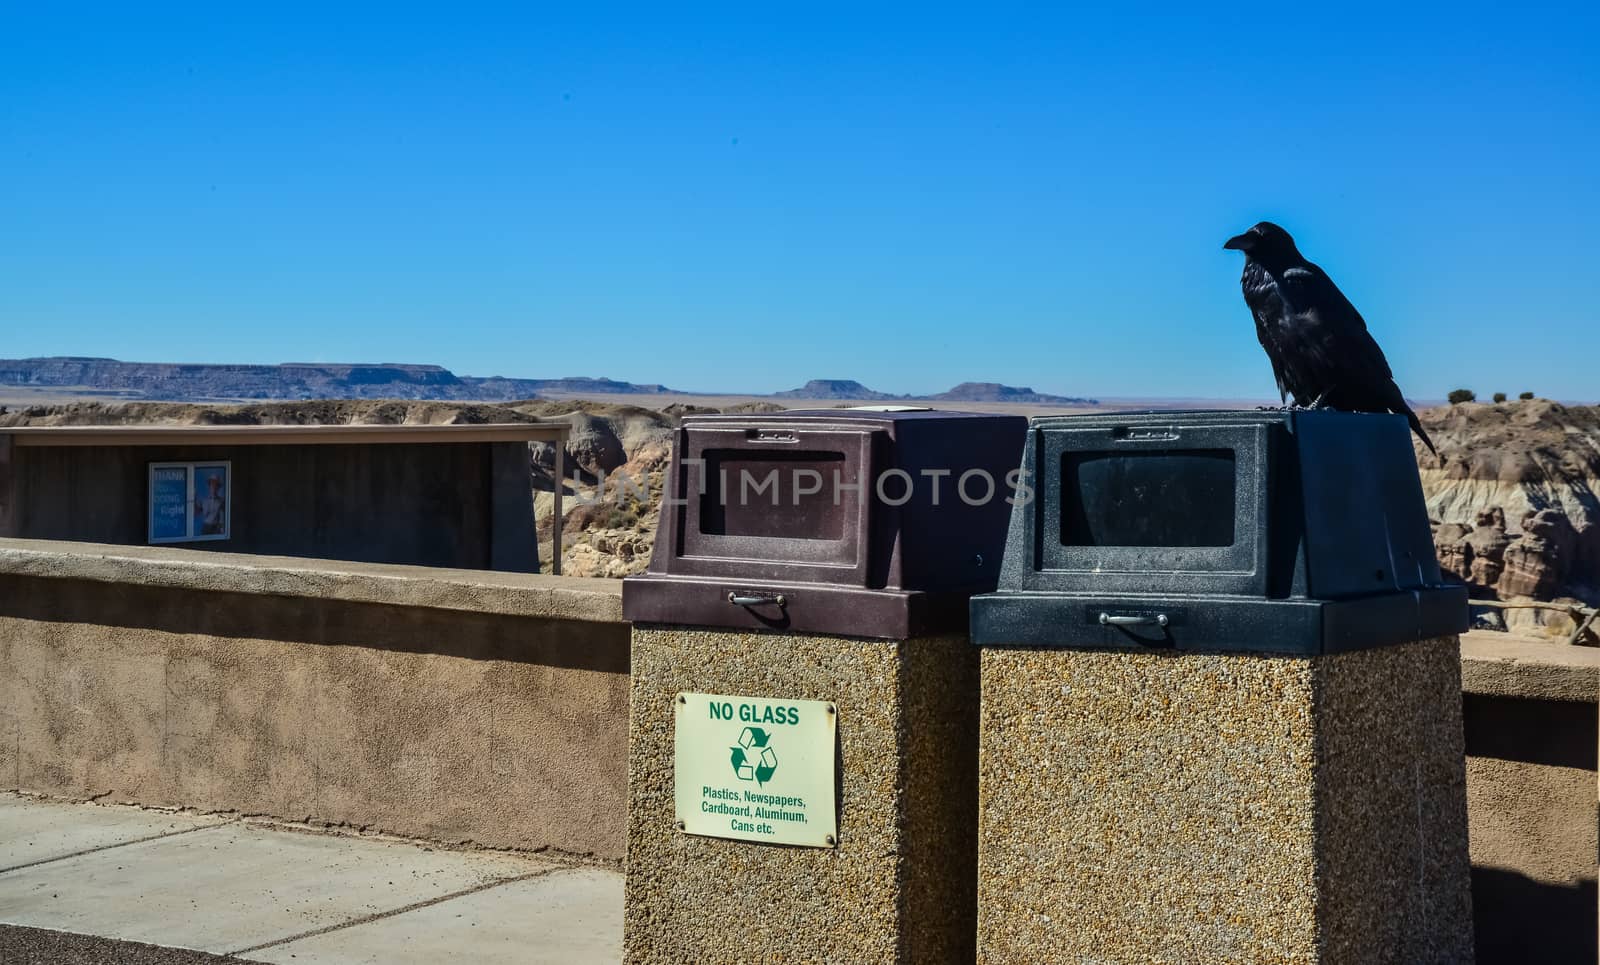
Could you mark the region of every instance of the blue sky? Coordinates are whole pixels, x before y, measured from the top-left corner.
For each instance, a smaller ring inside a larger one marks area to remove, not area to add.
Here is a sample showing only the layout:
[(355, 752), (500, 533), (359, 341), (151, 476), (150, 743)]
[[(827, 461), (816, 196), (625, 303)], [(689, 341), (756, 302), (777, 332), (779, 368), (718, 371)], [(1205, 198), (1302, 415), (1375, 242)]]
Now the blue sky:
[(1285, 224), (1365, 314), (1409, 396), (1430, 400), (1459, 385), (1580, 400), (1600, 398), (1594, 226), (1600, 218), (1600, 15), (1588, 7), (1392, 5), (1327, 12), (1285, 5), (902, 8), (745, 4), (716, 7), (405, 7), (271, 8), (0, 5), (0, 356), (71, 354), (165, 361), (416, 361), (477, 375), (601, 375), (704, 391), (772, 391), (813, 378), (854, 378), (882, 391), (937, 391), (963, 380), (1000, 381), (1063, 394), (1267, 397), (1272, 381), (1236, 287), (1241, 258), (1221, 242), (1262, 217)]

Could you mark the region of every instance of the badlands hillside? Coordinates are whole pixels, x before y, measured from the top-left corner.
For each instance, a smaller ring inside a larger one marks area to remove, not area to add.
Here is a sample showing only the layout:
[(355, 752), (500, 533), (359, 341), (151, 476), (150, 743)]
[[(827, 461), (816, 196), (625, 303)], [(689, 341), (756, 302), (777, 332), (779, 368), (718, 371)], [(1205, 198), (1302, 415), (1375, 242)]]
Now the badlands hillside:
[[(1568, 407), (1545, 399), (1494, 404), (1468, 403), (1425, 410), (1419, 416), (1440, 450), (1437, 458), (1417, 443), (1419, 467), (1442, 568), (1470, 585), (1476, 599), (1559, 601), (1594, 606), (1600, 601), (1600, 407)], [(643, 570), (648, 561), (673, 430), (683, 415), (718, 409), (678, 403), (659, 411), (630, 405), (533, 400), (500, 404), (393, 400), (316, 401), (231, 405), (146, 403), (79, 403), (0, 410), (0, 425), (149, 424), (455, 424), (560, 419), (574, 426), (567, 453), (565, 572), (575, 575), (618, 577)], [(530, 453), (544, 558), (548, 558), (553, 502), (553, 450), (537, 444)], [(1573, 626), (1570, 616), (1557, 610), (1484, 611), (1479, 618), (1488, 625), (1537, 630), (1564, 637)], [(772, 403), (754, 402), (730, 410), (775, 409)]]
[[(1436, 458), (1417, 443), (1419, 467), (1442, 567), (1473, 586), (1474, 595), (1485, 599), (1564, 601), (1600, 606), (1600, 407), (1569, 406), (1537, 399), (1502, 403), (1465, 403), (1423, 411), (1418, 416), (1440, 449)], [(1553, 633), (1571, 623), (1560, 613), (1506, 610), (1512, 624), (1548, 624)]]

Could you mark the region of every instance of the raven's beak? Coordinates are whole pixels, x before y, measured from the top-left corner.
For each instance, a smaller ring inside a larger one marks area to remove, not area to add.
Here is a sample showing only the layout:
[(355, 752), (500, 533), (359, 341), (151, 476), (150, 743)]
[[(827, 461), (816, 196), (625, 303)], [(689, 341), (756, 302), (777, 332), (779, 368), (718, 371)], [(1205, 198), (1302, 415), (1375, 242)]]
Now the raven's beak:
[(1224, 246), (1225, 249), (1234, 250), (1247, 251), (1254, 240), (1254, 236), (1249, 232), (1245, 232), (1229, 239)]

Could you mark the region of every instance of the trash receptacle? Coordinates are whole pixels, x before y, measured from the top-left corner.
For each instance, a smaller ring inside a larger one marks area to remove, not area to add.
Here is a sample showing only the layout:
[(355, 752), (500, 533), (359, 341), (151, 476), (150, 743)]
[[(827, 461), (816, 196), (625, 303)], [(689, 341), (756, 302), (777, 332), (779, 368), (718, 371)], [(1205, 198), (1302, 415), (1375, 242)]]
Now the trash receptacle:
[(978, 657), (965, 632), (969, 597), (995, 587), (1025, 419), (934, 410), (839, 410), (687, 418), (677, 436), (649, 572), (623, 582), (624, 613), (633, 623), (625, 941), (627, 961), (971, 961), (975, 930)]
[(1014, 508), (999, 589), (971, 600), (973, 642), (981, 648), (979, 960), (991, 961), (1301, 960), (1330, 962), (1471, 960), (1471, 930), (1458, 640), (1467, 623), (1465, 587), (1444, 585), (1437, 565), (1407, 425), (1400, 417), (1313, 411), (1129, 413), (1035, 419), (1023, 455), (1038, 497)]

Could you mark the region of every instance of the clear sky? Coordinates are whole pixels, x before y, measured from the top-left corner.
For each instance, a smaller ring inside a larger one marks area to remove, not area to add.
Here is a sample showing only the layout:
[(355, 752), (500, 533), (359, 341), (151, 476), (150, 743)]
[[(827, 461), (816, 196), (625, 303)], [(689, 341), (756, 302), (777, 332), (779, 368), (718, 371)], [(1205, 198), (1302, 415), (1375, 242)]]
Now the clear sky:
[(1600, 322), (1595, 225), (1600, 219), (1600, 6), (1214, 4), (1065, 8), (737, 4), (717, 7), (589, 5), (298, 7), (0, 3), (0, 357), (67, 354), (155, 361), (402, 361), (439, 363), (465, 375), (601, 375), (701, 391), (772, 391), (813, 378), (854, 378), (885, 392), (939, 391), (961, 380), (998, 381), (1062, 394), (1269, 397), (1273, 383), (1236, 285), (1242, 258), (1220, 244), (1262, 217), (1284, 224), (1362, 310), (1410, 397), (1434, 400), (1458, 385), (1579, 400), (1600, 399)]

